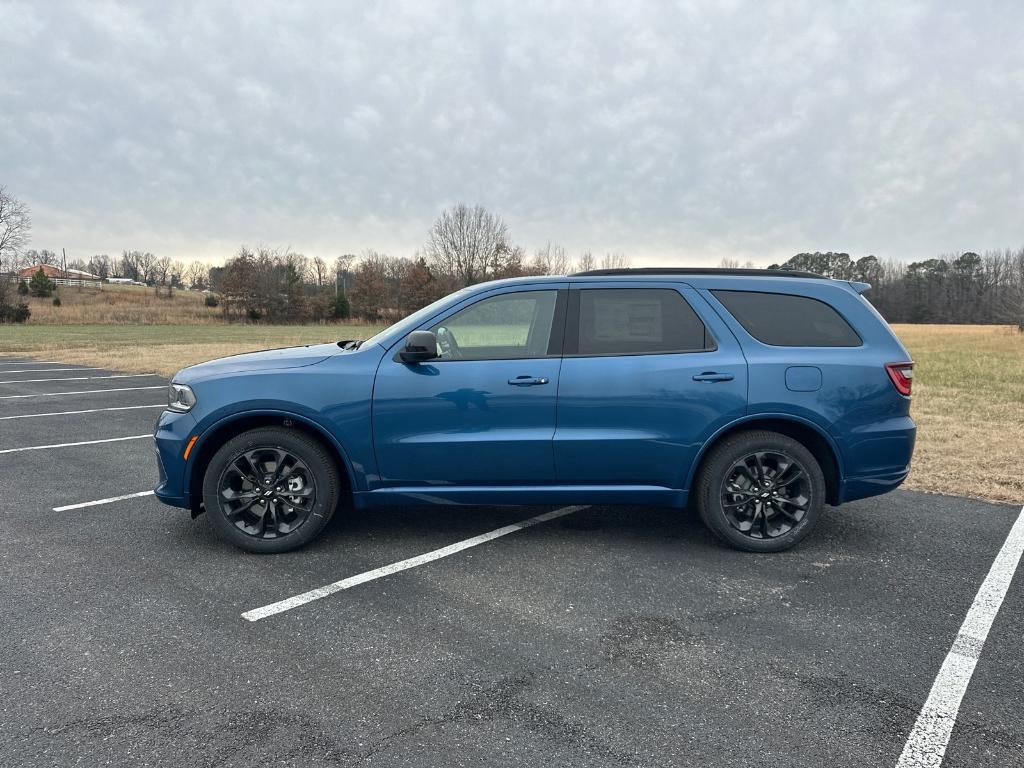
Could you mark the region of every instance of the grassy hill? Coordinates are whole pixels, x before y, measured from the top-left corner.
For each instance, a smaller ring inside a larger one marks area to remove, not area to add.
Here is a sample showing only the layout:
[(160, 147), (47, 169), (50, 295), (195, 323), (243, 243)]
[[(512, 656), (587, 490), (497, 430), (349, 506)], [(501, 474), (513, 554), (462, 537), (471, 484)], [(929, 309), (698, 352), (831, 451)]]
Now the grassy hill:
[(198, 291), (174, 290), (171, 297), (157, 295), (155, 289), (141, 286), (106, 284), (99, 288), (72, 286), (60, 286), (54, 294), (61, 299), (61, 307), (53, 306), (53, 297), (42, 298), (24, 297), (32, 311), (28, 324), (147, 324), (152, 325), (184, 323), (189, 324), (225, 323), (220, 309), (205, 306), (205, 295)]

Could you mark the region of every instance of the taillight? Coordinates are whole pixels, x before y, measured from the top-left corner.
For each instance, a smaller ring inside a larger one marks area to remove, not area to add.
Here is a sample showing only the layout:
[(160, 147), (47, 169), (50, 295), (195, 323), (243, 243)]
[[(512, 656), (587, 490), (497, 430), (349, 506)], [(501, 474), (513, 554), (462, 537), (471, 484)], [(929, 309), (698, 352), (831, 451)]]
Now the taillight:
[(886, 370), (891, 380), (899, 393), (905, 396), (911, 396), (912, 385), (913, 381), (913, 362), (902, 362), (900, 363), (890, 363), (885, 365)]

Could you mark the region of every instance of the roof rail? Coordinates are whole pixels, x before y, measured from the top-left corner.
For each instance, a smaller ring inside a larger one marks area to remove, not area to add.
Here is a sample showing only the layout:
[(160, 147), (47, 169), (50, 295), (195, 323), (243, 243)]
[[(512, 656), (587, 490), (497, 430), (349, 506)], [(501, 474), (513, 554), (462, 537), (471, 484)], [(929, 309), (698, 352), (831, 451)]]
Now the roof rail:
[(722, 275), (776, 277), (793, 277), (819, 279), (830, 279), (819, 274), (803, 271), (790, 270), (727, 268), (672, 268), (650, 267), (642, 268), (603, 269), (578, 272), (568, 276), (573, 277), (593, 276), (666, 275)]

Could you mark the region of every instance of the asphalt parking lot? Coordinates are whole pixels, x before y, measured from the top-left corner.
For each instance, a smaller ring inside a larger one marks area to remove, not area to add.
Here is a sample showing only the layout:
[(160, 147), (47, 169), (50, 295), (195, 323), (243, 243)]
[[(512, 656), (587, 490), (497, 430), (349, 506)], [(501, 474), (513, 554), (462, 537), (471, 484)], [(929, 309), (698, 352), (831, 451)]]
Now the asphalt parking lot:
[[(2, 531), (0, 542), (0, 645), (0, 765), (348, 766), (895, 766), (961, 626), (1021, 508), (906, 491), (833, 509), (810, 538), (793, 552), (764, 556), (738, 553), (717, 545), (692, 514), (660, 509), (588, 507), (252, 622), (242, 613), (537, 516), (537, 508), (442, 508), (342, 514), (310, 548), (280, 556), (252, 556), (219, 543), (206, 524), (144, 495), (90, 506), (80, 504), (148, 491), (156, 481), (150, 434), (164, 398), (165, 379), (0, 357), (0, 460)], [(948, 742), (943, 766), (1024, 766), (1024, 579), (1018, 572), (995, 616)]]

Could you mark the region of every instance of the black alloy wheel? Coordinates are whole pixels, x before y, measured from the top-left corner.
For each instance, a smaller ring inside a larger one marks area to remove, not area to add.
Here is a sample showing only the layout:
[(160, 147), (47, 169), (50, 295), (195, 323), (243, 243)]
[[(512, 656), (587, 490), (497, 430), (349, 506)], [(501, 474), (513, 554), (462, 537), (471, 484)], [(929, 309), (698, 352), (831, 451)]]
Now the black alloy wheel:
[(291, 534), (308, 520), (316, 502), (316, 482), (306, 463), (287, 450), (272, 446), (258, 446), (239, 453), (230, 460), (221, 474), (218, 485), (221, 513), (244, 533), (257, 538), (272, 539)]
[(778, 451), (757, 451), (737, 460), (726, 474), (721, 490), (721, 503), (730, 524), (744, 535), (757, 539), (773, 539), (790, 532), (807, 514), (810, 501), (810, 480), (806, 469), (794, 458)]
[(206, 467), (203, 483), (203, 500), (211, 525), (220, 538), (248, 551), (263, 553), (280, 553), (301, 547), (320, 533), (334, 513), (342, 493), (342, 478), (336, 458), (324, 443), (304, 433), (281, 427), (262, 427), (245, 432), (227, 441), (214, 453)]
[(778, 552), (792, 547), (810, 533), (820, 516), (826, 497), (825, 477), (818, 460), (807, 446), (790, 436), (766, 430), (751, 430), (730, 435), (715, 445), (704, 460), (693, 488), (694, 500), (703, 522), (716, 536), (736, 549), (755, 552)]

